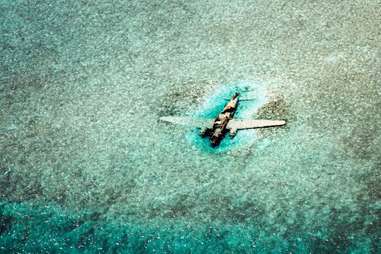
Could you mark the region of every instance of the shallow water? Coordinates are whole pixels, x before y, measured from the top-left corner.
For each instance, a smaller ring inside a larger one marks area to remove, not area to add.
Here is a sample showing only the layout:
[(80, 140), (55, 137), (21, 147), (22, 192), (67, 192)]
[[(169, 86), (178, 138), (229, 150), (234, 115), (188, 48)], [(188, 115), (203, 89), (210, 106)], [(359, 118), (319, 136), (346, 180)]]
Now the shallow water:
[[(0, 2), (0, 225), (0, 252), (52, 252), (198, 253), (380, 253), (381, 165), (381, 61), (380, 52), (381, 2), (377, 0), (334, 3), (330, 1), (212, 1), (108, 1), (89, 3), (82, 1), (4, 1)], [(223, 105), (225, 97), (241, 87), (249, 87), (256, 99), (240, 106), (241, 117), (275, 118), (288, 119), (288, 125), (282, 128), (240, 132), (234, 140), (227, 138), (219, 149), (213, 150), (191, 129), (159, 122), (159, 117), (166, 115), (192, 115), (209, 118)]]

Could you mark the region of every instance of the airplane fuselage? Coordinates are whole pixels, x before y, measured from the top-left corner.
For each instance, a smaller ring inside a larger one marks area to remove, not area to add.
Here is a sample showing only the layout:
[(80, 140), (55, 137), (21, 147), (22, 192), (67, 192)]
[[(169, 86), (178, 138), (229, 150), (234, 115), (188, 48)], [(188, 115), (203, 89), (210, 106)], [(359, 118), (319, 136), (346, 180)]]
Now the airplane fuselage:
[(215, 147), (219, 145), (221, 141), (229, 130), (230, 136), (234, 137), (238, 129), (239, 130), (244, 130), (261, 128), (276, 127), (282, 126), (286, 124), (286, 120), (276, 120), (254, 119), (233, 119), (236, 113), (238, 107), (239, 101), (239, 93), (236, 93), (229, 101), (224, 107), (217, 117), (213, 119), (195, 119), (192, 117), (186, 117), (166, 116), (160, 117), (160, 120), (171, 123), (195, 127), (196, 128), (201, 128), (200, 136), (204, 137), (208, 137), (212, 146)]
[[(238, 107), (239, 99), (239, 95), (240, 94), (236, 93), (225, 106), (224, 108), (218, 115), (214, 120), (213, 123), (212, 128), (206, 128), (201, 131), (201, 136), (204, 137), (209, 137), (210, 142), (213, 147), (218, 146), (226, 134), (228, 130), (227, 127), (230, 120), (233, 119), (234, 115), (236, 112)], [(231, 128), (230, 132), (232, 138), (236, 134), (236, 130), (232, 129)]]

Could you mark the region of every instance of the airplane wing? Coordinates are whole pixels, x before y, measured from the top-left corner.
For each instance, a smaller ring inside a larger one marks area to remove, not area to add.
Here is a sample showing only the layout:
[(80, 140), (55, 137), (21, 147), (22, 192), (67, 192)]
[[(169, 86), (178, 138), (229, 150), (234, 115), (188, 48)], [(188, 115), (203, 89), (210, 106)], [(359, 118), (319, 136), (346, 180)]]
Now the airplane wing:
[(197, 119), (190, 117), (184, 117), (170, 116), (166, 116), (164, 117), (160, 117), (161, 122), (162, 121), (169, 122), (175, 124), (183, 125), (198, 128), (211, 128), (213, 124), (214, 119)]
[(227, 127), (229, 129), (237, 129), (235, 130), (246, 129), (261, 128), (270, 127), (281, 126), (286, 124), (286, 121), (282, 120), (250, 120), (252, 119), (244, 120), (240, 120), (232, 119), (234, 120), (230, 120)]

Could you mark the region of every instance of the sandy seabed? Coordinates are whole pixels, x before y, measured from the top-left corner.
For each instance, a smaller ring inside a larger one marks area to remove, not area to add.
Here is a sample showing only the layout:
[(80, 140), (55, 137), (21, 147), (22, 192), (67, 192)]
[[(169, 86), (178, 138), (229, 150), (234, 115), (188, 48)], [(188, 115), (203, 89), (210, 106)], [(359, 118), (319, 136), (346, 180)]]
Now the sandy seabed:
[[(20, 1), (0, 0), (0, 252), (11, 253), (381, 253), (380, 237), (381, 181), (381, 4), (379, 0), (359, 1), (245, 1), (241, 0), (173, 1)], [(218, 111), (226, 96), (243, 85), (253, 90), (257, 101), (242, 106), (242, 117), (281, 118), (288, 120), (287, 127), (240, 133), (236, 140), (226, 142), (220, 151), (211, 151), (197, 136), (195, 130), (158, 122), (159, 117), (166, 115), (191, 115), (206, 117)]]

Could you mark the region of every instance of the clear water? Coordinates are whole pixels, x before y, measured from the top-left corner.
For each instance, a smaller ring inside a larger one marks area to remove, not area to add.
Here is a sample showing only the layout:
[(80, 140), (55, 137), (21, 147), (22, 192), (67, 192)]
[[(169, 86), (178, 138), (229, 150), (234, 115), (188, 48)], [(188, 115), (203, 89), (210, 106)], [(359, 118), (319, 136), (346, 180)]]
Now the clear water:
[[(205, 97), (196, 111), (188, 114), (196, 119), (204, 119), (213, 120), (223, 109), (226, 104), (236, 92), (240, 93), (240, 101), (238, 109), (235, 115), (235, 119), (249, 119), (256, 117), (256, 113), (260, 108), (266, 104), (267, 98), (263, 87), (258, 83), (247, 81), (237, 81), (231, 84), (218, 86), (212, 94)], [(241, 149), (245, 146), (251, 145), (257, 141), (256, 132), (252, 130), (248, 131), (239, 131), (233, 139), (227, 134), (218, 147), (211, 147), (209, 138), (202, 138), (199, 134), (201, 130), (192, 128), (186, 135), (188, 142), (194, 146), (205, 152), (220, 154), (222, 152), (228, 152), (236, 150), (237, 148)]]
[[(380, 253), (381, 165), (381, 63), (380, 50), (381, 4), (378, 0), (362, 1), (257, 1), (107, 1), (97, 2), (71, 1), (15, 1), (1, 0), (0, 9), (0, 252), (9, 253), (263, 253)], [(288, 119), (285, 128), (241, 132), (234, 140), (226, 139), (219, 150), (212, 150), (190, 129), (158, 122), (160, 115), (180, 115), (211, 116), (223, 105), (225, 97), (235, 90), (248, 85), (257, 99), (242, 104), (239, 112), (242, 117), (275, 118)]]

